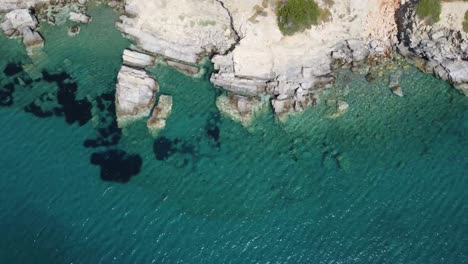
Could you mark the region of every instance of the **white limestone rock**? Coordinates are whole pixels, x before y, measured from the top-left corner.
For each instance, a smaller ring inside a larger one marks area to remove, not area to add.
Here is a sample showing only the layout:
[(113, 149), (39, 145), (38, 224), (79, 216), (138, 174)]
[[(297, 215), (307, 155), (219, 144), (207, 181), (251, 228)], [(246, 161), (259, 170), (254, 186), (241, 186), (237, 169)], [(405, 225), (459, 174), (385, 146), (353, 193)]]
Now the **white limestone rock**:
[(169, 60), (167, 60), (166, 63), (170, 66), (175, 68), (179, 71), (189, 76), (194, 76), (200, 73), (200, 69), (197, 67), (190, 65), (182, 63)]
[(0, 26), (6, 35), (10, 37), (20, 36), (25, 28), (28, 28), (32, 30), (36, 29), (38, 22), (36, 18), (32, 15), (28, 9), (17, 9), (19, 10), (14, 10), (6, 14)]
[(364, 60), (368, 57), (370, 53), (368, 48), (364, 42), (360, 40), (347, 40), (347, 43), (348, 47), (351, 51), (352, 57), (352, 61), (355, 62), (360, 62)]
[(154, 98), (159, 89), (159, 86), (155, 79), (150, 76), (143, 70), (131, 68), (123, 65), (118, 74), (118, 82), (116, 86), (116, 108), (117, 120), (120, 127), (124, 126), (129, 122), (149, 115), (154, 103)]
[(207, 0), (186, 0), (164, 1), (127, 0), (125, 8), (126, 16), (121, 16), (121, 22), (117, 23), (117, 27), (130, 38), (135, 40), (137, 45), (147, 52), (157, 54), (175, 61), (179, 61), (191, 64), (195, 64), (206, 54), (210, 54), (214, 52), (224, 54), (234, 45), (236, 38), (235, 33), (225, 34), (231, 29), (229, 13), (223, 7), (219, 1)]
[(91, 17), (84, 14), (74, 12), (70, 12), (69, 20), (74, 22), (83, 23), (87, 23), (91, 22), (92, 18)]
[(38, 4), (43, 3), (47, 4), (51, 1), (49, 0), (1, 0), (0, 3), (0, 13), (4, 13), (19, 9), (26, 9), (31, 8), (37, 5)]
[(147, 126), (151, 134), (155, 135), (161, 130), (165, 128), (167, 120), (172, 112), (173, 100), (172, 96), (168, 95), (160, 95), (159, 100), (156, 107), (155, 107), (151, 116), (148, 120), (147, 122)]
[(448, 79), (454, 84), (459, 84), (468, 83), (468, 61), (455, 61), (453, 62), (447, 62), (442, 64), (442, 67), (447, 71), (448, 75)]
[(130, 49), (125, 49), (123, 55), (123, 62), (124, 64), (132, 67), (143, 68), (150, 66), (153, 66), (155, 63), (155, 58), (152, 56), (142, 53), (136, 51), (128, 50)]

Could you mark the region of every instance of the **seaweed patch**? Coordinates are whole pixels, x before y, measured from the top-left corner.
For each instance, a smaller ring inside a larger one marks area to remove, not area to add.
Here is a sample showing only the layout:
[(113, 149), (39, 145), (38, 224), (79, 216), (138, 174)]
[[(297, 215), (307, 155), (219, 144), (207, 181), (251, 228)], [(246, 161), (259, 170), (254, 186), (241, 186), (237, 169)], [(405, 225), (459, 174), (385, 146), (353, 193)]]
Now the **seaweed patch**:
[(99, 121), (98, 127), (96, 130), (98, 134), (96, 138), (88, 139), (84, 142), (84, 146), (89, 148), (106, 147), (112, 146), (118, 144), (120, 140), (122, 135), (121, 130), (118, 126), (116, 118), (115, 107), (114, 101), (115, 97), (111, 91), (110, 93), (105, 93), (97, 97), (95, 101), (96, 103), (96, 107), (98, 112), (97, 116)]
[(100, 166), (100, 175), (102, 180), (116, 182), (125, 183), (129, 182), (130, 178), (136, 175), (140, 172), (143, 162), (140, 155), (133, 154), (129, 154), (124, 151), (117, 149), (113, 149), (105, 151), (93, 153), (91, 156), (90, 161), (92, 164)]
[(176, 150), (175, 145), (173, 141), (165, 137), (160, 137), (155, 140), (155, 141), (153, 145), (153, 149), (155, 156), (157, 160), (165, 160), (167, 159), (176, 152)]
[(13, 95), (15, 89), (14, 84), (11, 83), (6, 85), (2, 87), (4, 88), (0, 88), (0, 106), (9, 106), (13, 105), (14, 102)]
[(205, 126), (205, 131), (208, 137), (214, 142), (216, 147), (220, 147), (219, 136), (220, 138), (220, 132), (219, 125), (221, 118), (219, 112), (215, 112), (217, 113), (211, 113), (210, 117), (207, 121), (206, 125)]
[(3, 71), (6, 76), (13, 76), (23, 71), (22, 65), (14, 63), (9, 63)]
[(56, 74), (51, 74), (45, 71), (43, 73), (43, 80), (49, 82), (54, 82), (58, 85), (57, 100), (58, 104), (62, 105), (62, 110), (65, 116), (65, 119), (68, 124), (72, 124), (76, 122), (81, 126), (85, 125), (92, 117), (91, 110), (93, 105), (86, 99), (82, 99), (80, 100), (76, 99), (76, 93), (78, 86), (67, 73), (63, 72)]
[(166, 137), (158, 137), (154, 142), (153, 146), (153, 150), (156, 159), (162, 161), (166, 160), (173, 155), (177, 153), (183, 155), (189, 155), (192, 159), (198, 156), (198, 151), (194, 145), (180, 139), (176, 139), (172, 140)]

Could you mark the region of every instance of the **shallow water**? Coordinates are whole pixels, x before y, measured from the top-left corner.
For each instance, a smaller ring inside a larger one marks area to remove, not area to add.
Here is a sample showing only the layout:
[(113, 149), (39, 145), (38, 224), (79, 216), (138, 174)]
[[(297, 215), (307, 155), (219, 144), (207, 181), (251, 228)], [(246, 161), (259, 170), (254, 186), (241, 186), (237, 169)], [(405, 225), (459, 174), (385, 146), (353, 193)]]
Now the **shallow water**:
[[(162, 65), (149, 69), (158, 79), (163, 93), (174, 96), (174, 107), (166, 128), (156, 140), (150, 136), (143, 120), (121, 131), (115, 127), (112, 96), (123, 49), (131, 44), (113, 27), (117, 16), (105, 8), (92, 8), (93, 23), (82, 26), (81, 34), (74, 38), (67, 37), (67, 28), (44, 25), (41, 31), (46, 40), (45, 52), (29, 59), (20, 42), (0, 37), (0, 86), (3, 105), (0, 109), (1, 156), (0, 209), (0, 263), (342, 263), (468, 263), (468, 177), (468, 101), (446, 83), (411, 68), (404, 70), (402, 82), (405, 97), (400, 98), (391, 94), (383, 81), (368, 83), (363, 76), (344, 71), (326, 98), (344, 98), (350, 105), (350, 111), (338, 119), (327, 118), (330, 110), (325, 104), (292, 117), (284, 124), (277, 123), (270, 110), (264, 110), (248, 130), (219, 114), (215, 105), (216, 91), (205, 77), (195, 80)], [(14, 65), (26, 65), (16, 71)]]

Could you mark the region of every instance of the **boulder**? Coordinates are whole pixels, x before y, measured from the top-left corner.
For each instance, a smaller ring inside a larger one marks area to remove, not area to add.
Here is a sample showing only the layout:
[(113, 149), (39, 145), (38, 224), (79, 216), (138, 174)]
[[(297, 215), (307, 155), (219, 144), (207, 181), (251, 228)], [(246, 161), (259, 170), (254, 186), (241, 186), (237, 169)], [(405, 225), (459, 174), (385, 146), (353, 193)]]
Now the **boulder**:
[(159, 86), (157, 82), (153, 77), (149, 76), (147, 72), (143, 70), (133, 68), (126, 66), (122, 66), (122, 67), (118, 74), (118, 82), (116, 86), (116, 111), (119, 128), (124, 126), (129, 122), (149, 115), (154, 103), (154, 98), (159, 89)]
[(28, 9), (17, 9), (19, 10), (14, 10), (6, 14), (0, 26), (7, 37), (12, 37), (22, 35), (23, 29), (28, 28), (35, 30), (37, 26), (38, 22), (36, 18), (32, 15)]
[(457, 84), (468, 83), (468, 61), (453, 61), (451, 62), (443, 63), (442, 66), (447, 72), (448, 74), (448, 78), (452, 83)]
[(402, 73), (399, 70), (398, 72), (391, 74), (390, 77), (389, 83), (388, 85), (392, 92), (396, 95), (400, 97), (403, 97), (403, 92), (400, 85), (400, 78)]
[(400, 97), (401, 97), (405, 96), (403, 94), (403, 92), (400, 85), (392, 87), (391, 88), (392, 93)]
[(40, 34), (37, 32), (32, 30), (28, 27), (27, 27), (22, 30), (23, 42), (26, 48), (31, 49), (29, 48), (34, 48), (39, 47), (37, 48), (42, 48), (44, 44), (44, 41)]
[(70, 27), (68, 31), (68, 35), (73, 37), (74, 36), (78, 35), (80, 32), (80, 27), (76, 25), (71, 27)]

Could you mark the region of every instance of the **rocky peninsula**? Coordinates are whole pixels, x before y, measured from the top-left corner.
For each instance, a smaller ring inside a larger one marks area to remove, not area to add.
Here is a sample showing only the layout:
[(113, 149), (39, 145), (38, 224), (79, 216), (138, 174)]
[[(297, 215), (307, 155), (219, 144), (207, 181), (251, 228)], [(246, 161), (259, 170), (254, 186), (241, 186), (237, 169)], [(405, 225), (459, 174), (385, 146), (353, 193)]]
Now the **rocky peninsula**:
[[(142, 117), (153, 117), (148, 123), (161, 129), (172, 106), (172, 99), (162, 97), (163, 107), (154, 107), (158, 90), (157, 80), (145, 72), (145, 68), (160, 63), (166, 63), (189, 75), (196, 76), (200, 65), (206, 57), (215, 65), (210, 79), (214, 86), (226, 91), (218, 98), (217, 105), (222, 112), (248, 126), (257, 111), (269, 103), (282, 121), (289, 113), (301, 111), (320, 102), (320, 94), (334, 82), (338, 69), (349, 68), (371, 77), (377, 72), (395, 61), (395, 57), (403, 57), (423, 70), (449, 82), (468, 96), (468, 27), (463, 25), (467, 23), (468, 1), (408, 0), (347, 0), (343, 1), (321, 0), (235, 0), (123, 0), (105, 2), (122, 14), (116, 27), (135, 43), (123, 53), (123, 65), (119, 74), (116, 89), (116, 105), (119, 125), (124, 126), (126, 120)], [(81, 23), (92, 23), (92, 19), (86, 15), (86, 0), (67, 1), (61, 0), (8, 0), (0, 3), (0, 12), (5, 14), (2, 19), (2, 29), (8, 37), (22, 37), (27, 48), (43, 42), (40, 34), (35, 31), (38, 26), (38, 20), (53, 23), (59, 19), (56, 10), (61, 10), (69, 20)], [(280, 15), (280, 10), (293, 2), (310, 5), (313, 9), (305, 15), (318, 14), (308, 25), (292, 33), (284, 30), (294, 26), (293, 21), (285, 21)], [(389, 90), (399, 96), (405, 96), (398, 83), (399, 69), (395, 66), (389, 80)], [(337, 114), (347, 111), (347, 102), (337, 102)], [(161, 118), (151, 110), (163, 113)], [(430, 6), (428, 14), (424, 5)]]

